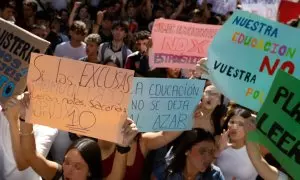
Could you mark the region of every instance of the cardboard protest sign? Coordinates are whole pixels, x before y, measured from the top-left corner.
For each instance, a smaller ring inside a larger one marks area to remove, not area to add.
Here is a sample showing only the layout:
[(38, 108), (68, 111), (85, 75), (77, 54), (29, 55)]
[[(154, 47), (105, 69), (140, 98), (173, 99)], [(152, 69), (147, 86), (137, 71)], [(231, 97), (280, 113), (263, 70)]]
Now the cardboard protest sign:
[(263, 105), (258, 115), (257, 122), (257, 130), (249, 134), (248, 140), (258, 142), (266, 147), (272, 154), (286, 171), (295, 179), (300, 179), (300, 130), (300, 80), (282, 71), (278, 71), (272, 86), (266, 100)]
[(300, 32), (298, 29), (287, 26), (244, 11), (237, 11), (232, 16), (223, 26), (223, 28), (218, 32), (209, 49), (209, 57), (207, 65), (209, 69), (210, 76), (209, 78), (213, 81), (217, 88), (221, 90), (224, 95), (237, 103), (256, 111), (258, 112), (268, 93), (275, 74), (278, 69), (283, 69), (296, 77), (300, 77), (300, 55), (297, 51), (300, 46), (300, 42), (293, 39), (298, 36)]
[[(227, 13), (235, 10), (237, 5), (237, 0), (207, 0), (207, 4), (208, 3), (212, 4), (212, 12), (223, 15), (226, 15)], [(199, 0), (197, 1), (199, 5), (202, 5), (203, 1), (204, 0)]]
[(134, 72), (130, 70), (72, 60), (63, 58), (32, 53), (28, 77), (28, 87), (31, 94), (31, 101), (30, 106), (26, 120), (31, 123), (44, 125), (79, 134), (114, 142), (122, 143), (122, 139), (120, 132), (122, 126), (125, 120), (130, 94)]
[(293, 19), (298, 19), (298, 18), (300, 14), (300, 3), (293, 2), (285, 0), (282, 0), (279, 6), (279, 10), (278, 8), (279, 13), (278, 20), (281, 22), (286, 24), (288, 22)]
[(259, 15), (272, 20), (276, 20), (277, 18), (278, 7), (280, 2), (280, 0), (241, 0), (242, 7), (242, 11), (243, 10)]
[(4, 104), (6, 100), (13, 95), (21, 94), (25, 90), (26, 84), (26, 79), (30, 57), (31, 52), (39, 52), (44, 53), (50, 43), (30, 33), (15, 25), (10, 22), (0, 18), (0, 102)]
[(152, 68), (163, 67), (177, 68), (190, 69), (195, 69), (196, 64), (201, 58), (207, 56), (207, 50), (213, 38), (220, 27), (221, 26), (208, 25), (192, 23), (163, 19), (156, 19), (152, 31), (152, 35), (153, 42), (152, 53), (150, 54), (150, 58), (149, 63)]
[(132, 91), (131, 102), (128, 108), (128, 116), (132, 118), (136, 123), (139, 131), (143, 132), (166, 131), (188, 130), (192, 128), (193, 124), (193, 113), (202, 96), (205, 81), (196, 80), (180, 79), (152, 78), (134, 78)]

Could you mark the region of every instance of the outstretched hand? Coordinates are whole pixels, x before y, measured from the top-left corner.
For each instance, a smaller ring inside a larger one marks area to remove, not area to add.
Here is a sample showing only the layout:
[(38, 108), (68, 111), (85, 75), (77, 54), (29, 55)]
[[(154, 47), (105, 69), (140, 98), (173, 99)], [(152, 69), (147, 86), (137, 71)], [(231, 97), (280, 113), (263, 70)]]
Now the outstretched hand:
[(101, 25), (104, 17), (104, 15), (106, 12), (106, 10), (102, 10), (104, 11), (98, 11), (97, 13), (97, 17), (96, 21), (98, 25)]
[(197, 62), (196, 67), (195, 76), (197, 77), (201, 77), (203, 75), (209, 75), (208, 69), (206, 64), (207, 64), (208, 59), (207, 58), (203, 58), (201, 59)]
[(121, 133), (123, 137), (123, 141), (121, 146), (127, 147), (131, 144), (138, 133), (138, 130), (136, 125), (133, 120), (132, 120), (129, 118), (127, 118), (124, 123), (122, 128)]
[(26, 115), (26, 110), (29, 106), (30, 100), (30, 94), (27, 92), (20, 94), (9, 99), (4, 106), (3, 110), (5, 115), (9, 121), (18, 120), (19, 117), (23, 119), (25, 119)]
[(76, 9), (80, 7), (81, 6), (81, 2), (80, 1), (76, 1), (74, 4), (74, 8)]
[(230, 144), (229, 135), (229, 130), (225, 131), (227, 130), (223, 130), (223, 134), (222, 132), (219, 140), (219, 151), (221, 152), (227, 148), (232, 146), (231, 142)]

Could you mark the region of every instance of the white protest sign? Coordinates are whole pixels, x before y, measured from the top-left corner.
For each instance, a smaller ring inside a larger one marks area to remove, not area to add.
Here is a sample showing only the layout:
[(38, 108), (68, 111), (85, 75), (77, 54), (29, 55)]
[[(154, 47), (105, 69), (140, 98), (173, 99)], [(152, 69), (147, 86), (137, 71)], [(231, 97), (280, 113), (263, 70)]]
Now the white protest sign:
[[(237, 0), (207, 0), (207, 4), (208, 3), (212, 4), (212, 11), (215, 13), (224, 15), (231, 11), (234, 11), (236, 8), (237, 4)], [(198, 4), (202, 6), (203, 0), (198, 0)]]
[(242, 9), (249, 12), (265, 17), (272, 20), (276, 20), (277, 18), (277, 13), (280, 0), (241, 0), (242, 5)]

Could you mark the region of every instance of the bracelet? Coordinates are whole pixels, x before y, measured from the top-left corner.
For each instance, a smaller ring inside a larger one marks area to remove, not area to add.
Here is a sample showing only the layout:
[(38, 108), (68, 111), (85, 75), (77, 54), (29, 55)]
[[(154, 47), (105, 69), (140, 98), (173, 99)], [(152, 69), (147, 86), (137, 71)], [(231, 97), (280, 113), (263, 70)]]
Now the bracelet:
[(121, 154), (125, 154), (129, 152), (131, 149), (128, 145), (128, 147), (124, 147), (117, 145), (116, 146), (117, 151)]
[(31, 133), (28, 133), (24, 134), (26, 133), (21, 133), (20, 131), (19, 135), (22, 136), (29, 136), (34, 134), (33, 130)]

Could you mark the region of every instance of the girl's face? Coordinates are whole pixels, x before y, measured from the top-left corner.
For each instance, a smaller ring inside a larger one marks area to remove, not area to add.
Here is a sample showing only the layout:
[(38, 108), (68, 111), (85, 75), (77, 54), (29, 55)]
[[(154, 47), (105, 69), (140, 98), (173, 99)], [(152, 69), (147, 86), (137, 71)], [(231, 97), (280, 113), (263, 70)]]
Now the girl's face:
[(168, 68), (167, 70), (167, 74), (168, 78), (179, 78), (180, 73), (181, 69), (175, 68), (176, 69)]
[(128, 6), (127, 14), (128, 12), (128, 17), (131, 18), (135, 18), (136, 14), (136, 8), (134, 6), (130, 6), (129, 8)]
[(210, 85), (206, 87), (202, 98), (202, 102), (201, 102), (204, 108), (208, 110), (214, 110), (216, 107), (217, 106), (221, 104), (220, 100), (221, 96), (221, 95), (217, 90), (215, 86), (211, 85)]
[(206, 171), (206, 170), (212, 163), (214, 159), (215, 151), (215, 143), (211, 141), (202, 141), (202, 142), (195, 144), (188, 153), (187, 156), (187, 165), (201, 173)]
[(228, 125), (229, 131), (229, 135), (231, 140), (234, 141), (245, 139), (244, 124), (245, 120), (244, 118), (240, 116), (235, 115), (229, 120)]
[(82, 20), (88, 17), (88, 10), (85, 8), (81, 8), (79, 14), (80, 19), (82, 19)]
[(64, 179), (67, 180), (86, 180), (89, 174), (89, 170), (88, 165), (84, 160), (77, 149), (71, 149), (66, 155), (63, 164)]

